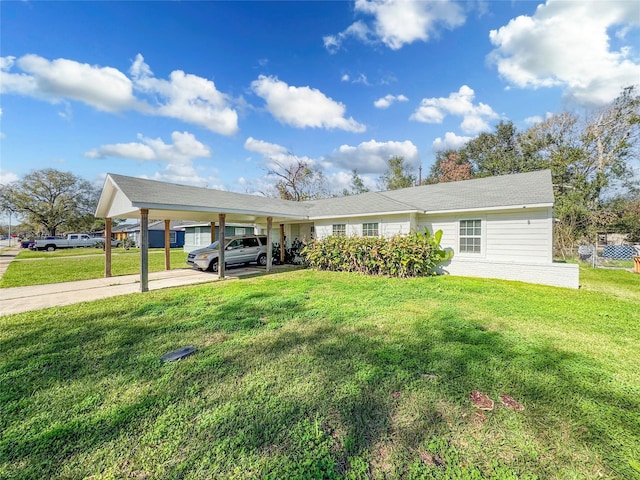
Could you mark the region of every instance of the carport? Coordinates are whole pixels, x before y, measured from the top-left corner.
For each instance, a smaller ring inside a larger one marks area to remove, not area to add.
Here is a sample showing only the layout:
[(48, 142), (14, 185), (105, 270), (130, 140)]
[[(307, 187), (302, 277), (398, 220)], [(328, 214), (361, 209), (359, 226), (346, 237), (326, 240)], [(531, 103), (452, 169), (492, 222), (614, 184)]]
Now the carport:
[[(225, 277), (224, 247), (225, 242), (224, 233), (226, 222), (267, 224), (267, 245), (271, 245), (272, 229), (273, 224), (280, 225), (280, 244), (284, 246), (284, 224), (310, 220), (305, 205), (300, 203), (278, 199), (161, 182), (114, 174), (107, 174), (95, 214), (96, 217), (105, 219), (105, 239), (111, 239), (112, 218), (138, 219), (140, 223), (140, 292), (148, 291), (149, 256), (148, 237), (149, 219), (165, 220), (165, 269), (170, 270), (169, 226), (170, 220), (188, 220), (202, 222), (210, 222), (213, 243), (216, 221), (219, 227), (219, 278)], [(111, 277), (111, 242), (105, 241), (105, 277)], [(267, 271), (271, 271), (272, 259), (271, 248), (267, 248)], [(280, 255), (284, 254), (283, 247)]]

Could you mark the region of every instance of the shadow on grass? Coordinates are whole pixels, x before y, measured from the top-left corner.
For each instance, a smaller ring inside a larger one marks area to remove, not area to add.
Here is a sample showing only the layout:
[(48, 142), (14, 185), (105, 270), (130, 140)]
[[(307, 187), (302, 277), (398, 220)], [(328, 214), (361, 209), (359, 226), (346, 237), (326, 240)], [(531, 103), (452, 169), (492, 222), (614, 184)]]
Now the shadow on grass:
[[(541, 344), (524, 344), (461, 317), (454, 308), (442, 307), (412, 320), (399, 320), (396, 328), (378, 325), (373, 318), (365, 322), (332, 321), (333, 310), (309, 306), (305, 291), (283, 295), (266, 286), (227, 296), (212, 290), (209, 296), (193, 296), (187, 291), (166, 292), (140, 302), (135, 296), (121, 305), (111, 300), (106, 310), (87, 314), (67, 308), (61, 321), (55, 312), (40, 321), (12, 325), (0, 344), (0, 410), (0, 469), (14, 478), (57, 478), (75, 457), (93, 459), (71, 465), (79, 478), (110, 468), (109, 457), (129, 457), (120, 474), (127, 477), (155, 465), (159, 470), (147, 472), (152, 478), (171, 478), (189, 475), (199, 478), (257, 476), (261, 478), (337, 478), (356, 469), (358, 459), (368, 465), (369, 472), (400, 478), (408, 474), (406, 456), (413, 457), (433, 436), (449, 436), (452, 420), (464, 424), (474, 417), (468, 394), (477, 388), (495, 398), (505, 392), (527, 405), (521, 418), (528, 432), (553, 431), (571, 425), (566, 451), (593, 449), (613, 472), (633, 475), (628, 464), (629, 450), (618, 451), (618, 442), (638, 427), (632, 416), (616, 415), (619, 410), (639, 411), (640, 405), (633, 391), (611, 390), (611, 377), (593, 359)], [(541, 477), (555, 476), (569, 454), (547, 454), (547, 460), (531, 459), (524, 453), (512, 461), (515, 472), (535, 468)], [(159, 356), (186, 343), (197, 345), (199, 352), (180, 363), (162, 365)], [(138, 386), (140, 394), (112, 401), (119, 391)], [(84, 410), (71, 414), (88, 397), (98, 398)], [(425, 470), (443, 468), (423, 461), (419, 466)], [(65, 395), (66, 387), (73, 387), (75, 395)], [(470, 417), (454, 419), (461, 411)]]

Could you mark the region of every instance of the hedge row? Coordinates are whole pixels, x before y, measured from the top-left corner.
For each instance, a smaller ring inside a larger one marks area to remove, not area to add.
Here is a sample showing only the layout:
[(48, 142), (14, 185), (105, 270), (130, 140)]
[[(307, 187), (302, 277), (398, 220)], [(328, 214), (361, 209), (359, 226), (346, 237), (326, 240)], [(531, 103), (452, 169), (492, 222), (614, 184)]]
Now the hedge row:
[(452, 254), (442, 249), (440, 245), (442, 231), (438, 231), (433, 235), (426, 229), (424, 233), (413, 233), (406, 236), (398, 235), (390, 238), (330, 236), (320, 240), (315, 240), (307, 245), (302, 252), (305, 261), (310, 267), (323, 270), (356, 272), (371, 275), (377, 275), (399, 277), (410, 277), (430, 275), (435, 274), (436, 267), (451, 258)]

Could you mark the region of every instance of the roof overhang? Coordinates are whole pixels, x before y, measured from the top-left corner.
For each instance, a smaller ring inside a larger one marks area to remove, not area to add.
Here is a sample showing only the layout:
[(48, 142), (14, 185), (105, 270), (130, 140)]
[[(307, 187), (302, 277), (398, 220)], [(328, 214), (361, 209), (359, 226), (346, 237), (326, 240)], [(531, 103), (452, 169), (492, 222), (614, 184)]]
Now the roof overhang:
[(413, 209), (413, 210), (396, 211), (376, 212), (349, 214), (324, 215), (316, 216), (310, 216), (308, 220), (323, 220), (327, 219), (350, 218), (375, 217), (387, 216), (396, 215), (406, 215), (414, 213), (421, 213), (421, 211)]
[(481, 207), (469, 209), (468, 208), (462, 209), (438, 210), (421, 212), (421, 213), (430, 215), (460, 213), (469, 213), (491, 211), (503, 211), (510, 210), (515, 211), (525, 209), (546, 208), (553, 207), (553, 203), (542, 203), (540, 204), (514, 205), (504, 206)]

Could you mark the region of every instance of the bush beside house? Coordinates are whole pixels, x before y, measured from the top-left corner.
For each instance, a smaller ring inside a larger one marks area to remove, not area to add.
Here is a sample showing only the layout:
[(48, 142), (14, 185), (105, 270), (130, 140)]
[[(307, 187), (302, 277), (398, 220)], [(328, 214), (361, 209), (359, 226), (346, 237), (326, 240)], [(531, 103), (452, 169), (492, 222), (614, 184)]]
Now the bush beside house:
[(406, 236), (396, 235), (390, 238), (378, 237), (362, 237), (328, 236), (321, 240), (315, 240), (306, 246), (302, 251), (305, 261), (311, 267), (323, 270), (356, 272), (371, 275), (377, 275), (399, 277), (415, 277), (435, 274), (439, 266), (451, 259), (453, 253), (441, 248), (440, 243), (442, 236), (441, 229), (433, 235), (426, 229), (424, 233), (417, 232)]

